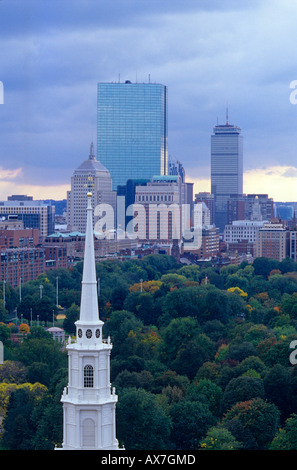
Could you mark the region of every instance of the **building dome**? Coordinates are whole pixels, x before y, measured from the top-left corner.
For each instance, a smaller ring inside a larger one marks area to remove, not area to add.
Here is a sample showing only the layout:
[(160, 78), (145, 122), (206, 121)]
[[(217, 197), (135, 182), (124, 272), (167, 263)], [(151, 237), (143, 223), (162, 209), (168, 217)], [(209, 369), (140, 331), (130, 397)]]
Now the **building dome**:
[(89, 173), (93, 171), (98, 172), (104, 173), (109, 176), (110, 176), (110, 174), (106, 167), (99, 162), (96, 158), (94, 152), (94, 148), (93, 141), (90, 146), (90, 154), (88, 159), (84, 161), (83, 162), (74, 172), (78, 172), (85, 171)]

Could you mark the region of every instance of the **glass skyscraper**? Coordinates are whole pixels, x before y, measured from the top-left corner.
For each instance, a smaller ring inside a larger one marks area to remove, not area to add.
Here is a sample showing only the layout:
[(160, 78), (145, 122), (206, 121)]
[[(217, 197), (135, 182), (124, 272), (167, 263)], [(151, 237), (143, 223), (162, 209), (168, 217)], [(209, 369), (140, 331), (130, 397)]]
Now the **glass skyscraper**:
[(116, 190), (118, 185), (125, 185), (129, 179), (150, 179), (155, 175), (166, 175), (168, 171), (168, 122), (167, 87), (161, 84), (149, 83), (133, 83), (127, 81), (123, 83), (98, 83), (97, 94), (97, 158), (109, 171), (111, 176), (114, 190)]
[(227, 202), (231, 195), (242, 195), (243, 191), (243, 140), (240, 128), (229, 124), (227, 119), (226, 125), (218, 125), (214, 127), (214, 132), (211, 138), (211, 192), (214, 196), (214, 214), (215, 224), (220, 230), (222, 234), (227, 221)]

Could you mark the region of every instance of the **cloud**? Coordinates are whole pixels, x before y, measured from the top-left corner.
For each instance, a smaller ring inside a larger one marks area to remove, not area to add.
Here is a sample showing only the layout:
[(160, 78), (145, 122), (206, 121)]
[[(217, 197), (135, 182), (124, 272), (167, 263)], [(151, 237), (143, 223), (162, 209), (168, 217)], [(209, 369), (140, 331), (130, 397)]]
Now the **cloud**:
[[(274, 199), (275, 202), (293, 202), (297, 200), (297, 187), (296, 183), (297, 171), (296, 167), (279, 166), (281, 165), (263, 168), (256, 168), (245, 172), (243, 179), (243, 188), (245, 194), (267, 194)], [(211, 180), (202, 176), (200, 177), (187, 177), (186, 181), (194, 183), (193, 190), (194, 194), (201, 192), (211, 192)]]
[(0, 168), (0, 180), (2, 183), (6, 181), (14, 180), (21, 176), (22, 176), (23, 173), (22, 168), (12, 169), (5, 169), (1, 167)]
[(5, 201), (9, 195), (17, 194), (32, 196), (34, 200), (47, 199), (52, 199), (59, 200), (66, 199), (67, 195), (67, 191), (70, 190), (70, 185), (34, 185), (18, 183), (12, 183), (7, 181), (0, 184), (0, 200)]
[[(132, 80), (147, 81), (149, 73), (152, 80), (169, 85), (169, 151), (182, 161), (187, 173), (196, 175), (205, 184), (210, 163), (210, 135), (218, 117), (220, 122), (224, 121), (226, 101), (229, 102), (230, 121), (241, 127), (244, 138), (244, 164), (250, 188), (253, 180), (258, 186), (257, 167), (295, 166), (297, 140), (295, 136), (297, 108), (289, 103), (289, 83), (297, 78), (295, 68), (297, 52), (294, 42), (297, 4), (291, 0), (251, 1), (247, 2), (210, 0), (169, 0), (112, 0), (70, 0), (25, 0), (0, 1), (0, 38), (1, 42), (0, 77), (5, 89), (5, 104), (0, 106), (0, 166), (23, 167), (23, 181), (27, 184), (50, 186), (68, 184), (74, 169), (87, 157), (89, 144), (92, 139), (96, 142), (96, 85), (98, 81)], [(274, 176), (265, 174), (266, 179), (273, 183), (271, 190), (275, 193)]]
[[(266, 193), (276, 201), (283, 202), (287, 201), (292, 202), (297, 200), (297, 193), (296, 180), (297, 168), (282, 166), (274, 166), (272, 167), (255, 169), (245, 172), (244, 177), (244, 193)], [(288, 176), (290, 172), (292, 176)]]
[(0, 200), (7, 200), (8, 195), (17, 194), (24, 194), (32, 196), (35, 199), (65, 199), (67, 195), (67, 192), (70, 188), (70, 180), (68, 184), (45, 184), (41, 185), (37, 183), (33, 184), (28, 183), (25, 178), (23, 168), (7, 169), (0, 167)]

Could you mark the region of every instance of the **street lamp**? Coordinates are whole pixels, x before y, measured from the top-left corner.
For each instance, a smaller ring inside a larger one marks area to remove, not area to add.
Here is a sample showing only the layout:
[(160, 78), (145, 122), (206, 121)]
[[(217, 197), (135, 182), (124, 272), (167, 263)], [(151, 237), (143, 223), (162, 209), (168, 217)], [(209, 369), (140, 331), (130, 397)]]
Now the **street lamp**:
[(58, 282), (59, 278), (57, 275), (56, 280), (56, 303), (57, 309), (59, 304), (58, 299)]
[(3, 280), (3, 305), (5, 310), (6, 304), (6, 290), (5, 286), (6, 284), (6, 280)]

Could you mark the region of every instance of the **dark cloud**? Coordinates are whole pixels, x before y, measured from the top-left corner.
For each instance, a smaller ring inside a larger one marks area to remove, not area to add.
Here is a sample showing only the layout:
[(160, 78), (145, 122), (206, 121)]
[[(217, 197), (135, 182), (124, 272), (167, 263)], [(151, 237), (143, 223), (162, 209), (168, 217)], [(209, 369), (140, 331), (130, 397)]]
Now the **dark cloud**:
[(98, 81), (136, 80), (147, 81), (150, 74), (151, 80), (169, 85), (169, 152), (181, 160), (195, 177), (206, 176), (209, 169), (210, 136), (217, 119), (224, 121), (227, 100), (231, 122), (241, 127), (244, 136), (245, 168), (255, 168), (260, 163), (295, 165), (296, 143), (293, 132), (296, 127), (297, 108), (289, 103), (289, 82), (297, 78), (295, 71), (297, 53), (293, 43), (297, 6), (288, 0), (267, 2), (260, 0), (246, 2), (209, 0), (29, 0), (2, 0), (0, 4), (0, 80), (4, 82), (5, 104), (0, 106), (0, 167), (11, 169), (23, 167), (23, 178), (29, 182), (69, 183), (73, 169), (87, 156), (90, 139), (96, 140), (96, 86)]

